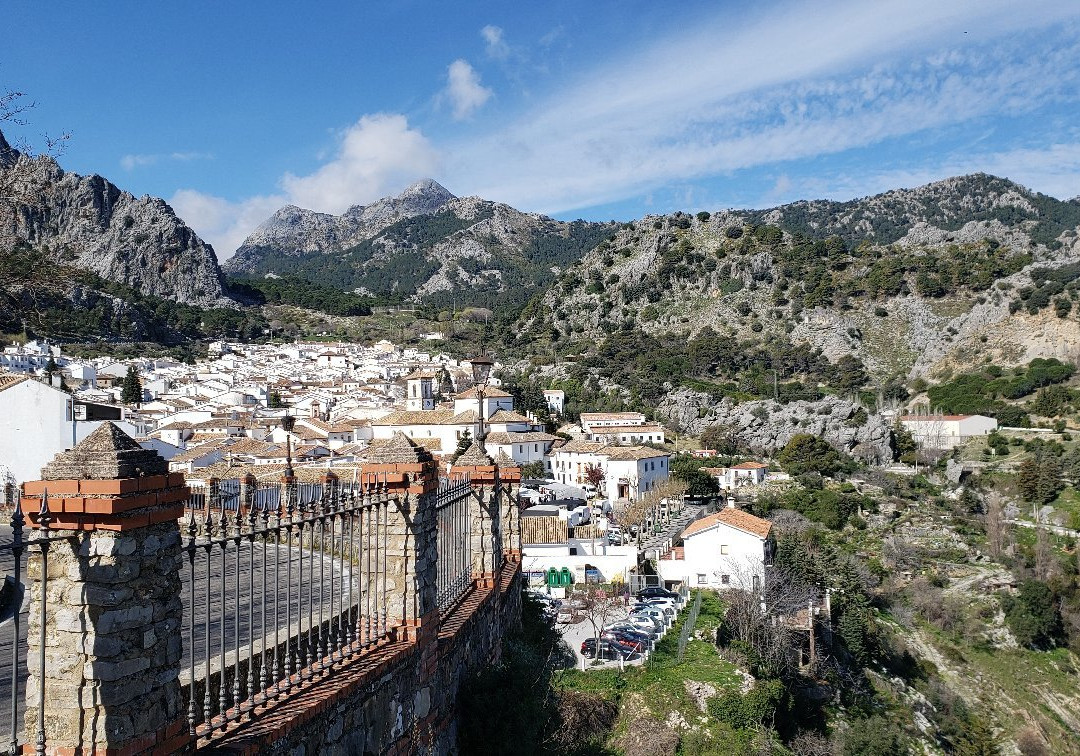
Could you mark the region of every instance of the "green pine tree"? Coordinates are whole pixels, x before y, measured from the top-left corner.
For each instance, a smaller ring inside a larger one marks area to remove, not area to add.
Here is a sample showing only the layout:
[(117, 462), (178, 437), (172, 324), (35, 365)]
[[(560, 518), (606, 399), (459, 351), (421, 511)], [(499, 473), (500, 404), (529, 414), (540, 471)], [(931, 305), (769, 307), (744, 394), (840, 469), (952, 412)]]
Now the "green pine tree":
[(456, 462), (458, 458), (468, 450), (472, 443), (471, 433), (467, 430), (466, 430), (458, 441), (458, 444), (452, 457), (452, 462)]
[(127, 373), (123, 379), (121, 401), (126, 404), (137, 404), (142, 402), (142, 386), (136, 369), (133, 365), (128, 367)]

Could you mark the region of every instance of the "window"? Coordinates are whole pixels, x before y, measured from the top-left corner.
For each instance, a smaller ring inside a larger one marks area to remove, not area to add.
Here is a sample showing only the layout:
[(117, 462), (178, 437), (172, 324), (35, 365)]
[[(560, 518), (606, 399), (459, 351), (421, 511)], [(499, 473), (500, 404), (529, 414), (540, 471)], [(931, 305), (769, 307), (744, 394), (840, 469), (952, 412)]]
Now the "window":
[(538, 452), (538, 444), (534, 444), (534, 452)]
[(756, 591), (760, 590), (761, 584), (761, 580), (760, 576), (755, 574), (753, 577), (753, 589)]
[(706, 584), (707, 580), (707, 578), (706, 574), (699, 574), (701, 573), (697, 574), (697, 580), (698, 584)]
[(730, 584), (730, 575), (726, 574), (721, 575), (721, 580), (722, 584), (726, 585)]
[(575, 547), (570, 547), (569, 550), (569, 555), (572, 556), (577, 556), (578, 554), (578, 549)]
[(722, 544), (720, 547), (720, 553), (723, 555), (727, 555), (729, 552), (729, 548), (727, 544)]

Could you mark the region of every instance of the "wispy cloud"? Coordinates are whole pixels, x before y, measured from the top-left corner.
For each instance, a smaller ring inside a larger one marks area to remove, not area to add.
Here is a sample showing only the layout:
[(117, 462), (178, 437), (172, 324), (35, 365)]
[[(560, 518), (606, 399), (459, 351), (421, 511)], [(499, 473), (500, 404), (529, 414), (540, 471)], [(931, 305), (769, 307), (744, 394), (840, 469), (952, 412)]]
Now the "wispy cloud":
[(493, 91), (480, 83), (480, 76), (468, 62), (459, 58), (450, 64), (447, 71), (447, 86), (443, 93), (451, 105), (454, 120), (463, 120), (469, 117), (492, 97)]
[(745, 168), (825, 155), (990, 116), (1025, 113), (1054, 100), (1074, 100), (1080, 87), (1076, 61), (1080, 56), (1072, 23), (1080, 17), (1080, 8), (1071, 3), (1034, 0), (1017, 14), (1015, 4), (1001, 0), (942, 3), (937, 0), (907, 2), (844, 2), (826, 6), (791, 3), (752, 19), (704, 19), (696, 32), (680, 32), (623, 58), (583, 72), (578, 81), (544, 99), (509, 126), (453, 147), (449, 178), (476, 193), (545, 212), (566, 211), (611, 202), (668, 182), (733, 172)]
[(356, 204), (364, 204), (399, 190), (416, 178), (437, 175), (441, 158), (421, 131), (410, 127), (405, 116), (394, 114), (373, 114), (364, 117), (340, 133), (337, 151), (331, 159), (312, 173), (302, 176), (286, 173), (279, 181), (280, 192), (235, 201), (189, 189), (180, 189), (169, 200), (181, 217), (214, 246), (220, 260), (227, 259), (257, 226), (283, 205), (292, 204), (320, 212), (339, 213)]
[(510, 48), (504, 39), (504, 33), (502, 28), (492, 25), (487, 25), (482, 28), (480, 33), (486, 44), (486, 54), (491, 58), (497, 60), (504, 60), (510, 55)]
[[(855, 173), (846, 172), (826, 177), (808, 177), (788, 182), (779, 201), (789, 201), (799, 198), (828, 198), (842, 201), (871, 195), (898, 188), (910, 188), (952, 176), (983, 172), (1010, 179), (1026, 187), (1063, 199), (1080, 196), (1080, 138), (1076, 142), (1055, 144), (1042, 148), (1020, 148), (952, 156), (927, 161), (917, 166)], [(765, 197), (768, 203), (777, 201), (776, 197)]]
[(164, 162), (188, 162), (198, 160), (210, 160), (214, 158), (213, 154), (201, 152), (174, 152), (170, 153), (136, 154), (126, 154), (120, 158), (120, 165), (126, 171), (131, 171), (140, 167), (152, 166)]

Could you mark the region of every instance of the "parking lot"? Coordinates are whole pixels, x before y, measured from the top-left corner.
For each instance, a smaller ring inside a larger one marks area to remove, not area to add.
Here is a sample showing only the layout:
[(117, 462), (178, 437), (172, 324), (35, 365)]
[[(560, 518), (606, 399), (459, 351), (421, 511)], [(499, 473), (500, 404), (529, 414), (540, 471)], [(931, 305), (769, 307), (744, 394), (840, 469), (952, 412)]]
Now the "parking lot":
[[(567, 623), (559, 623), (555, 625), (574, 654), (578, 669), (590, 669), (618, 667), (621, 663), (617, 660), (586, 658), (581, 653), (581, 646), (584, 641), (595, 636), (596, 631), (591, 623), (587, 618), (583, 618), (577, 614), (578, 621)], [(633, 666), (642, 664), (648, 656), (647, 652), (623, 661), (624, 666)], [(627, 618), (630, 609), (618, 609), (605, 625)], [(680, 604), (673, 619), (672, 624), (682, 610), (684, 604)], [(661, 635), (654, 643), (659, 641)]]

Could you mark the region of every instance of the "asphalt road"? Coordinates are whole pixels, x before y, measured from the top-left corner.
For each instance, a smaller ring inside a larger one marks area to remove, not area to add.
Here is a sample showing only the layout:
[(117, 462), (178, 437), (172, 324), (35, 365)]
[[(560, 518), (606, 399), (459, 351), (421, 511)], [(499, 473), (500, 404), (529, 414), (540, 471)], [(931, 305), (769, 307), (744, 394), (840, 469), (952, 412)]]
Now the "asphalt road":
[[(211, 668), (218, 669), (223, 638), (226, 656), (235, 649), (235, 633), (238, 625), (241, 650), (249, 643), (249, 611), (253, 609), (254, 635), (257, 648), (261, 649), (263, 578), (263, 546), (255, 545), (253, 567), (249, 545), (244, 543), (240, 551), (240, 571), (239, 592), (236, 585), (237, 563), (234, 549), (230, 548), (224, 563), (216, 547), (209, 562), (203, 552), (197, 553), (195, 562), (194, 646), (190, 639), (191, 597), (191, 573), (186, 553), (181, 571), (183, 612), (181, 678), (187, 679), (194, 650), (195, 676), (200, 679), (205, 673), (206, 617), (209, 597)], [(330, 573), (334, 575), (334, 612), (338, 612), (339, 596), (348, 601), (348, 589), (342, 583), (342, 564), (324, 556), (320, 581), (320, 555), (303, 552), (304, 588), (300, 582), (301, 551), (269, 545), (266, 549), (266, 633), (272, 636), (274, 628), (286, 629), (290, 619), (293, 627), (298, 623), (301, 604), (304, 610), (302, 621), (305, 631), (308, 626), (308, 605), (312, 606), (315, 625), (320, 622), (319, 607), (324, 607), (324, 619), (330, 615)], [(10, 739), (12, 651), (14, 636), (13, 606), (0, 618), (0, 747)], [(17, 721), (22, 722), (27, 672), (26, 646), (27, 601), (23, 601), (21, 610), (16, 703), (18, 708)], [(11, 552), (0, 547), (0, 574), (12, 575), (14, 564)], [(0, 525), (0, 544), (11, 543), (11, 529)], [(250, 573), (254, 578), (254, 594), (248, 577)], [(25, 553), (21, 573), (25, 577)], [(207, 574), (214, 576), (208, 587)], [(343, 575), (348, 580), (350, 573), (346, 568)], [(278, 591), (274, 592), (276, 572)], [(291, 586), (288, 590), (291, 561)], [(324, 586), (320, 597), (319, 582)]]

